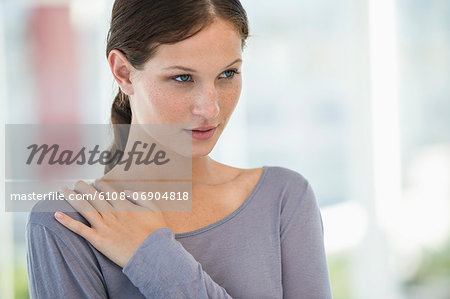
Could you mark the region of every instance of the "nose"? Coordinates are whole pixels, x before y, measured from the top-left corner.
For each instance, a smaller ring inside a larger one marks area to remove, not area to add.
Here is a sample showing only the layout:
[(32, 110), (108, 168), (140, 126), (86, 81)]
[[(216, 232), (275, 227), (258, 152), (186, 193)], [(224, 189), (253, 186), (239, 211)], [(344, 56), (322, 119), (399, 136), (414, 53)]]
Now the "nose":
[(220, 109), (218, 103), (218, 93), (216, 88), (214, 84), (205, 84), (205, 86), (199, 90), (198, 97), (197, 95), (192, 109), (192, 113), (206, 119), (214, 119), (219, 115)]

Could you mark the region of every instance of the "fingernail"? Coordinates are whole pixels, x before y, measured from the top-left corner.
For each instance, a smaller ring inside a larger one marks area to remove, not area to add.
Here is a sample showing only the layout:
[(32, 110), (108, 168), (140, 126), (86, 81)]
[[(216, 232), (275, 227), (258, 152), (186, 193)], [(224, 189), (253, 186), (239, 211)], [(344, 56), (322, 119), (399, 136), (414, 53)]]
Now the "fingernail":
[(62, 220), (63, 218), (63, 214), (59, 212), (55, 212), (55, 218), (58, 220)]
[(130, 190), (124, 190), (125, 195), (128, 197), (132, 197), (134, 195), (131, 193), (134, 193)]

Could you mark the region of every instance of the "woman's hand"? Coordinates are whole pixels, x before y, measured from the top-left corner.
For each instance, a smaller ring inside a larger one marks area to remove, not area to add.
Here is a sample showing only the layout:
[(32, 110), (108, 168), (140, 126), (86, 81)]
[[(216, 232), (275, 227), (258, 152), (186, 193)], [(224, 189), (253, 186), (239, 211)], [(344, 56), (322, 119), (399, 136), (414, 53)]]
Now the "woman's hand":
[(77, 193), (83, 194), (98, 194), (101, 192), (112, 194), (112, 192), (118, 192), (105, 182), (95, 180), (94, 187), (81, 180), (75, 184), (75, 191), (64, 186), (60, 191), (64, 196), (69, 204), (76, 210), (90, 223), (91, 227), (60, 212), (55, 212), (55, 217), (59, 222), (72, 231), (80, 235), (88, 241), (98, 250), (118, 265), (123, 268), (143, 241), (154, 231), (160, 228), (168, 227), (166, 222), (160, 210), (152, 203), (146, 202), (146, 207), (135, 204), (127, 200), (115, 199), (117, 200), (101, 200), (97, 198), (93, 200), (69, 200), (70, 196), (74, 197)]

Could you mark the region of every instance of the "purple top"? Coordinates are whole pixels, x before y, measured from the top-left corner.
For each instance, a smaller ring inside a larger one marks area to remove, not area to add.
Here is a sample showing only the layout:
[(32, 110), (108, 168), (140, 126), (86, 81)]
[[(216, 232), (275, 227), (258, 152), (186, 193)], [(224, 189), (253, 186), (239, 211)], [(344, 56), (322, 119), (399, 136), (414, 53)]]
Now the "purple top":
[[(41, 204), (48, 205), (49, 201), (38, 202), (29, 215), (27, 225), (27, 251), (30, 298), (247, 298), (332, 298), (323, 238), (323, 225), (320, 211), (314, 194), (308, 181), (298, 172), (280, 166), (264, 166), (263, 173), (254, 189), (238, 209), (219, 221), (194, 231), (176, 234), (169, 228), (161, 228), (151, 233), (137, 249), (123, 269), (107, 258), (82, 237), (72, 232), (54, 219), (52, 212), (37, 212)], [(70, 208), (66, 201), (53, 201), (51, 209), (56, 211), (58, 207)], [(86, 219), (73, 209), (68, 215), (89, 225)]]

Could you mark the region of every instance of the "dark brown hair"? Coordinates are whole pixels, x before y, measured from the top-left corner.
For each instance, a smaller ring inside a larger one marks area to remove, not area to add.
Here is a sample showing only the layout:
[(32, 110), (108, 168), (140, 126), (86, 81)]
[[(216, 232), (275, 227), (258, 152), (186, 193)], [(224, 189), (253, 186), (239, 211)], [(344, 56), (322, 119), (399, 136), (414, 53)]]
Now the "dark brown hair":
[[(242, 49), (244, 49), (246, 40), (249, 35), (249, 29), (247, 15), (239, 0), (120, 0), (116, 0), (113, 6), (110, 27), (107, 38), (106, 57), (114, 49), (120, 50), (126, 57), (131, 65), (136, 69), (140, 70), (143, 66), (155, 53), (159, 44), (170, 44), (182, 41), (194, 35), (209, 25), (217, 18), (227, 21), (235, 27), (242, 37)], [(114, 141), (110, 149), (113, 154), (118, 150), (124, 150), (128, 132), (122, 128), (130, 126), (114, 126), (118, 124), (130, 124), (132, 114), (128, 96), (119, 89), (113, 102), (111, 110), (111, 121), (114, 128)], [(105, 166), (105, 173), (109, 171), (117, 161)]]

